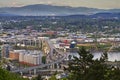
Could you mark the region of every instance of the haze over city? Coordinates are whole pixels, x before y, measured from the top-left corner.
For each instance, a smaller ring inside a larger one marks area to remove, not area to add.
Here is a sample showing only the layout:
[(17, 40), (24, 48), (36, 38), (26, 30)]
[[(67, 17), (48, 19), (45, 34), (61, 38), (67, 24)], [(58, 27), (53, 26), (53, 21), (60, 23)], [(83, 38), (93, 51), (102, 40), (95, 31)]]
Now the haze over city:
[(120, 4), (119, 6), (120, 0), (0, 0), (0, 80), (120, 80)]
[(61, 6), (65, 6), (80, 7), (88, 7), (92, 8), (107, 9), (111, 9), (116, 8), (116, 9), (120, 8), (120, 4), (119, 6), (120, 0), (0, 0), (0, 7), (19, 7), (28, 5), (39, 4), (47, 4)]

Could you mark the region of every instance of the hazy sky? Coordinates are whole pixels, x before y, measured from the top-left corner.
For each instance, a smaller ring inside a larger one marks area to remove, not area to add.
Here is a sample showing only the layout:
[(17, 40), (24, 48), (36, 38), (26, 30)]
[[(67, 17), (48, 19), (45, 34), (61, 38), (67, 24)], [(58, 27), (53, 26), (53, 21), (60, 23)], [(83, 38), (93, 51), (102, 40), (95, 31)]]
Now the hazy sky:
[(35, 4), (48, 4), (57, 5), (64, 6), (62, 5), (66, 6), (81, 7), (85, 7), (100, 8), (105, 9), (116, 8), (120, 8), (120, 0), (0, 0), (0, 7), (6, 7), (21, 6)]

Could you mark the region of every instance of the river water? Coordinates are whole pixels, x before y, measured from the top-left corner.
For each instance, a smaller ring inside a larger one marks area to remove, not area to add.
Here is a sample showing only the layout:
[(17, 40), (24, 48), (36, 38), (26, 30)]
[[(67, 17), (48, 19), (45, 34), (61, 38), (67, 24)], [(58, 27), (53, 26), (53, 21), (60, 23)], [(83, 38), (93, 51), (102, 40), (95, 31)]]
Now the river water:
[[(120, 52), (109, 52), (108, 55), (108, 61), (120, 61)], [(95, 52), (97, 53), (93, 53), (94, 57), (94, 59), (100, 58), (103, 52)]]
[[(108, 61), (120, 61), (120, 52), (109, 52), (108, 55)], [(94, 56), (93, 60), (94, 59), (98, 59), (97, 58), (99, 59), (103, 53), (104, 52), (95, 52), (91, 54), (95, 55)], [(71, 53), (67, 56), (71, 55), (72, 56), (76, 56), (78, 57), (79, 56), (77, 52), (76, 53), (74, 52), (75, 53)], [(74, 57), (72, 57), (72, 58), (73, 58)]]

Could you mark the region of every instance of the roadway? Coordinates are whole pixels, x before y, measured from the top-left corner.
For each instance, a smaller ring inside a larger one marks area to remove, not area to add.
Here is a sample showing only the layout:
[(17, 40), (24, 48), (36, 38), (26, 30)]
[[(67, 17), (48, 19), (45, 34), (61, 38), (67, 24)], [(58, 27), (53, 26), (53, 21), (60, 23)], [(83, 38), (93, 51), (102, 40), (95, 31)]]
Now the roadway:
[(22, 69), (14, 70), (11, 72), (23, 72), (30, 71), (30, 70), (42, 68), (48, 66), (58, 63), (62, 62), (67, 56), (68, 55), (62, 52), (59, 52), (53, 45), (49, 40), (46, 40), (50, 48), (50, 51), (49, 56), (51, 60), (53, 56), (53, 49), (57, 51), (58, 54), (62, 54), (61, 58), (60, 58), (56, 60), (52, 60), (52, 62), (45, 64), (44, 64), (37, 66), (24, 68)]
[(25, 72), (31, 70), (42, 68), (48, 66), (58, 63), (59, 63), (65, 59), (66, 58), (66, 54), (63, 56), (64, 57), (53, 62), (41, 65), (38, 66), (30, 67), (25, 68), (12, 71), (13, 72)]

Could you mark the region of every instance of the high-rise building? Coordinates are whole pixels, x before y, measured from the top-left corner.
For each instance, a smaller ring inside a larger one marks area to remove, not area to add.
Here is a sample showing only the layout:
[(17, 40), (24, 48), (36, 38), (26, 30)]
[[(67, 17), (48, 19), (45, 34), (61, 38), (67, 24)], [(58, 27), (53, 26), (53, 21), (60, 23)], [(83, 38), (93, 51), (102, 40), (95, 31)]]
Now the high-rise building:
[(19, 53), (19, 62), (23, 64), (27, 64), (32, 66), (36, 65), (40, 65), (42, 62), (42, 53), (40, 51), (40, 53), (33, 51), (35, 52), (25, 53)]

